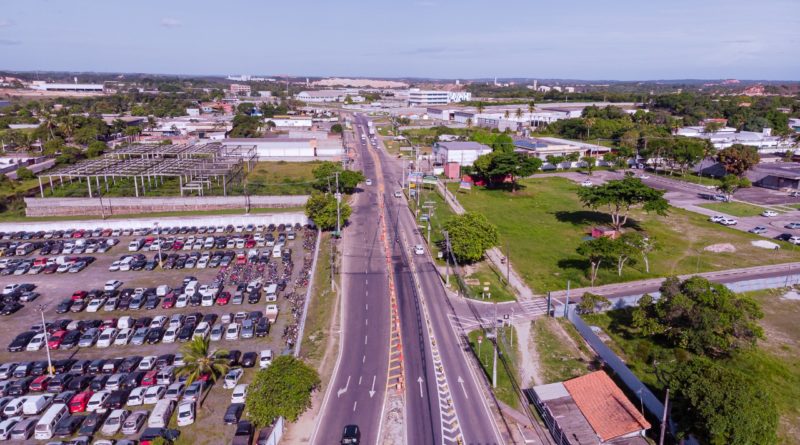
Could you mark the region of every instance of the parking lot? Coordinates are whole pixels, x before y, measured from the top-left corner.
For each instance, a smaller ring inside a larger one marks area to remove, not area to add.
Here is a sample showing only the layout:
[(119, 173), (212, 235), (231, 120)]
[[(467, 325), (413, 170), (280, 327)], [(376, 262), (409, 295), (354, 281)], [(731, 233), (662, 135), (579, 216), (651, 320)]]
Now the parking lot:
[[(1, 318), (4, 328), (0, 336), (0, 344), (9, 345), (16, 336), (41, 323), (40, 305), (45, 305), (43, 312), (46, 324), (58, 323), (63, 327), (85, 330), (95, 327), (116, 327), (124, 316), (148, 323), (157, 316), (192, 315), (211, 321), (208, 331), (216, 325), (222, 332), (221, 339), (212, 338), (211, 349), (258, 353), (268, 349), (276, 355), (290, 352), (294, 343), (298, 321), (302, 311), (316, 235), (316, 231), (303, 227), (271, 228), (230, 228), (205, 234), (191, 233), (119, 233), (117, 245), (105, 252), (92, 254), (97, 259), (79, 273), (28, 274), (0, 276), (0, 287), (16, 283), (31, 283), (40, 295), (35, 301), (23, 303), (23, 307), (11, 316)], [(231, 389), (222, 389), (220, 381), (198, 402), (196, 422), (192, 425), (179, 428), (185, 439), (200, 443), (223, 443), (229, 441), (236, 425), (224, 425), (222, 418), (230, 402)], [(162, 329), (151, 336), (152, 344), (113, 344), (109, 347), (86, 346), (63, 349), (57, 345), (51, 352), (52, 360), (89, 360), (136, 356), (158, 356), (178, 353), (184, 344), (179, 337), (168, 343), (162, 341), (168, 332), (165, 323)], [(157, 266), (151, 270), (109, 271), (109, 267), (126, 255), (145, 255), (145, 263), (158, 258), (158, 250), (127, 251), (130, 241), (146, 239), (151, 243), (161, 238), (165, 243), (160, 252), (163, 263), (171, 255), (184, 258), (182, 268), (167, 269)], [(277, 314), (266, 335), (241, 338), (243, 331), (231, 339), (226, 339), (228, 323), (235, 320), (241, 325), (245, 318), (272, 317), (275, 311), (265, 311), (267, 305), (277, 305)], [(228, 243), (192, 250), (175, 243), (182, 238), (185, 242), (190, 238), (224, 237), (238, 239), (231, 250)], [(46, 350), (11, 352), (4, 348), (0, 353), (0, 363), (39, 361), (46, 360)], [(201, 291), (210, 296), (204, 303), (201, 297), (188, 298), (184, 285), (192, 279), (197, 281), (189, 287), (199, 296)], [(275, 256), (274, 246), (267, 246), (263, 235), (272, 235), (276, 243), (283, 238), (284, 245)], [(265, 290), (270, 283), (278, 284), (277, 301), (268, 302)], [(187, 258), (206, 258), (204, 268), (186, 268)], [(254, 368), (245, 369), (241, 382), (249, 382), (258, 368), (257, 362)], [(81, 301), (82, 311), (58, 313), (76, 304), (73, 299)], [(132, 309), (137, 299), (150, 302), (149, 308)], [(104, 288), (109, 280), (119, 280), (114, 289), (104, 294)], [(249, 240), (246, 248), (236, 248), (239, 239)], [(41, 258), (39, 251), (29, 254), (27, 258)], [(92, 307), (92, 296), (101, 301)], [(209, 261), (215, 254), (220, 264)], [(77, 326), (76, 320), (84, 321), (82, 326)], [(127, 297), (127, 304), (117, 305)], [(125, 437), (137, 439), (139, 434)]]

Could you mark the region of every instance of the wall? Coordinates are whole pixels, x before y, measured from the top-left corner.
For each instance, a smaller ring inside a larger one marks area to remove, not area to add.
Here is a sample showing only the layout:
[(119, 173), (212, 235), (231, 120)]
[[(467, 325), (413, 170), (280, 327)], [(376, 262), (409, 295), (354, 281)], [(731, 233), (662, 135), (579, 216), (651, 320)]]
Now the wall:
[(265, 213), (234, 215), (220, 215), (142, 218), (104, 220), (98, 219), (92, 219), (67, 221), (28, 222), (6, 223), (0, 223), (0, 231), (5, 232), (27, 230), (25, 231), (80, 229), (108, 228), (117, 229), (152, 227), (157, 223), (162, 227), (185, 226), (204, 226), (261, 224), (307, 224), (311, 222), (302, 211), (270, 214)]
[[(212, 196), (214, 197), (181, 197), (103, 198), (101, 211), (101, 200), (96, 198), (25, 198), (26, 208), (26, 216), (34, 217), (47, 216), (68, 216), (83, 215), (92, 216), (163, 212), (236, 209), (244, 210), (247, 202), (245, 196), (231, 197)], [(274, 208), (303, 207), (308, 199), (306, 194), (296, 196), (249, 196), (249, 203), (251, 208)]]

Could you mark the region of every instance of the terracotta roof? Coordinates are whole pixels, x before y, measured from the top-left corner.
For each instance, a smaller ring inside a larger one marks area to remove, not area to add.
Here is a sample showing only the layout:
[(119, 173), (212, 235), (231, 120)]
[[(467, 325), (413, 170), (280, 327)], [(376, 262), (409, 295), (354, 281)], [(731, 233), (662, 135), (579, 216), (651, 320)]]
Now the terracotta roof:
[(637, 409), (627, 398), (621, 390), (604, 371), (598, 371), (564, 382), (565, 386), (577, 405), (599, 437), (604, 442), (630, 433), (648, 429), (651, 426)]

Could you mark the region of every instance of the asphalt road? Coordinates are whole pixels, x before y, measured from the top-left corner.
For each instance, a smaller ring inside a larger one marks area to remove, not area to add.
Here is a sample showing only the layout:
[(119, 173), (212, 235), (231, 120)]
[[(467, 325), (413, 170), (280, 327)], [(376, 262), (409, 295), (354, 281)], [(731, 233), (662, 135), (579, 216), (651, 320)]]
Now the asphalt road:
[[(357, 424), (361, 430), (361, 439), (364, 444), (377, 444), (382, 417), (387, 378), (390, 315), (389, 309), (386, 261), (380, 238), (376, 188), (365, 187), (356, 195), (348, 225), (343, 232), (342, 285), (342, 331), (340, 337), (340, 352), (330, 388), (325, 397), (315, 433), (312, 437), (312, 444), (328, 445), (339, 443), (344, 425)], [(367, 177), (375, 177), (375, 167), (372, 162), (366, 162), (362, 165), (356, 164), (356, 168), (362, 169)]]

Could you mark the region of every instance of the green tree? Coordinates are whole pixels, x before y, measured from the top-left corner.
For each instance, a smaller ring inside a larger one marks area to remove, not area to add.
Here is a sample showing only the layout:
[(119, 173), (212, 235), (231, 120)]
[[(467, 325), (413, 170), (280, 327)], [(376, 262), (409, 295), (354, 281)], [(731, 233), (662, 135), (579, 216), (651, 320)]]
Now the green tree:
[(354, 192), (358, 184), (362, 182), (366, 179), (362, 172), (353, 170), (344, 170), (339, 162), (323, 161), (321, 164), (313, 169), (312, 173), (315, 178), (314, 188), (326, 192), (331, 193), (336, 191), (336, 175), (338, 172), (339, 178), (339, 190), (349, 194)]
[(331, 132), (335, 134), (340, 134), (343, 132), (343, 128), (342, 125), (338, 123), (331, 126)]
[(539, 158), (534, 157), (530, 157), (522, 153), (510, 152), (495, 152), (495, 154), (491, 159), (488, 172), (490, 183), (497, 179), (505, 182), (508, 178), (511, 182), (511, 187), (512, 191), (517, 189), (517, 182), (519, 177), (525, 177), (531, 175), (541, 168), (542, 162)]
[(597, 310), (602, 310), (608, 307), (610, 307), (611, 303), (607, 298), (601, 295), (585, 292), (582, 297), (581, 301), (577, 305), (578, 311), (582, 314), (589, 314), (593, 313)]
[(741, 176), (758, 163), (760, 159), (756, 148), (742, 145), (743, 144), (735, 144), (730, 147), (720, 150), (717, 154), (718, 161), (723, 165), (727, 173), (732, 174), (737, 176)]
[(738, 295), (722, 284), (713, 283), (702, 277), (696, 276), (681, 282), (675, 277), (666, 278), (660, 289), (661, 297), (653, 305), (651, 316), (662, 325), (663, 335), (672, 345), (712, 357), (728, 356), (735, 351), (755, 344), (763, 335), (763, 331), (757, 321), (764, 317), (759, 304), (749, 296)]
[(746, 177), (739, 177), (732, 174), (727, 174), (721, 178), (720, 182), (717, 186), (717, 189), (722, 193), (730, 200), (731, 196), (740, 188), (745, 188), (750, 187), (751, 183)]
[(600, 267), (604, 264), (610, 264), (617, 260), (617, 242), (609, 237), (600, 237), (585, 242), (578, 246), (577, 253), (587, 258), (590, 266), (589, 274), (592, 288), (594, 286)]
[(16, 171), (16, 179), (20, 181), (24, 180), (33, 179), (37, 176), (28, 168), (24, 166), (20, 166)]
[(663, 327), (655, 317), (654, 310), (654, 298), (649, 294), (643, 294), (640, 298), (636, 306), (632, 309), (631, 316), (631, 326), (645, 336), (652, 336), (663, 332)]
[(253, 111), (256, 108), (254, 104), (249, 102), (243, 102), (237, 105), (237, 113), (245, 115), (250, 115)]
[(61, 152), (65, 148), (65, 144), (62, 138), (56, 137), (47, 141), (42, 145), (44, 154), (55, 154)]
[(586, 163), (586, 166), (589, 176), (591, 176), (597, 161), (595, 157), (591, 156), (586, 156), (582, 158), (582, 161)]
[(444, 227), (448, 234), (453, 254), (458, 262), (463, 263), (473, 263), (479, 261), (483, 256), (486, 250), (497, 245), (499, 241), (499, 237), (497, 229), (484, 215), (477, 213), (471, 213), (469, 212), (450, 219), (445, 223)]
[(311, 406), (311, 393), (320, 386), (320, 379), (317, 371), (300, 360), (290, 355), (281, 355), (275, 359), (269, 367), (258, 372), (248, 388), (246, 402), (246, 409), (250, 418), (256, 425), (265, 426), (272, 424), (275, 419), (282, 416), (290, 422), (296, 421), (299, 416)]
[[(337, 226), (337, 202), (335, 197), (331, 194), (326, 194), (315, 192), (309, 197), (305, 207), (306, 215), (322, 230), (334, 230)], [(344, 226), (351, 213), (351, 207), (343, 201), (340, 205), (339, 214), (340, 227)]]
[(87, 157), (92, 158), (97, 157), (103, 154), (108, 148), (107, 144), (101, 141), (94, 141), (88, 144), (86, 153)]
[(691, 433), (697, 436), (702, 442), (711, 445), (723, 445), (776, 444), (779, 413), (775, 403), (764, 383), (756, 380), (737, 370), (729, 368), (705, 358), (697, 357), (684, 364), (675, 367), (668, 377), (668, 385), (676, 396), (673, 400), (674, 406), (673, 411), (683, 434)]
[(184, 365), (180, 366), (176, 372), (177, 376), (187, 376), (186, 384), (188, 385), (198, 378), (203, 375), (208, 375), (209, 379), (214, 382), (221, 376), (227, 373), (229, 367), (227, 358), (228, 352), (224, 350), (210, 351), (209, 343), (209, 339), (197, 336), (181, 348), (184, 355)]
[(631, 209), (640, 207), (647, 212), (654, 212), (659, 215), (666, 215), (669, 205), (664, 196), (664, 191), (654, 189), (642, 183), (639, 178), (627, 177), (620, 180), (611, 180), (601, 185), (590, 187), (583, 187), (578, 190), (578, 196), (585, 206), (595, 209), (606, 207), (611, 215), (613, 227), (619, 232), (626, 223)]

